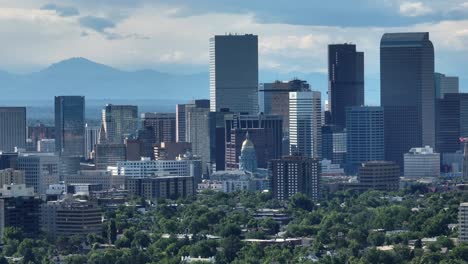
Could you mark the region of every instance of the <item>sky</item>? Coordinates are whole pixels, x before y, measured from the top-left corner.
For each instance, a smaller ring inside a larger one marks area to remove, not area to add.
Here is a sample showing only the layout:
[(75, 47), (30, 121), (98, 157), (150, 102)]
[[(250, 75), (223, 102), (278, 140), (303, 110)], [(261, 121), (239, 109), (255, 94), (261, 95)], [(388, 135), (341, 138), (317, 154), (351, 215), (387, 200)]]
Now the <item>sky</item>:
[(112, 0), (0, 0), (0, 69), (17, 73), (36, 71), (58, 61), (73, 57), (82, 57), (121, 69), (134, 70), (150, 68), (162, 71), (183, 73), (208, 71), (208, 43), (210, 37), (216, 34), (235, 33), (251, 33), (259, 35), (259, 66), (261, 71), (281, 72), (325, 73), (327, 66), (327, 45), (331, 43), (355, 43), (359, 51), (364, 51), (366, 76), (379, 76), (379, 41), (384, 32), (428, 31), (435, 47), (436, 59), (436, 71), (461, 77), (461, 86), (468, 77), (468, 32), (468, 0), (329, 0), (325, 1), (309, 0)]

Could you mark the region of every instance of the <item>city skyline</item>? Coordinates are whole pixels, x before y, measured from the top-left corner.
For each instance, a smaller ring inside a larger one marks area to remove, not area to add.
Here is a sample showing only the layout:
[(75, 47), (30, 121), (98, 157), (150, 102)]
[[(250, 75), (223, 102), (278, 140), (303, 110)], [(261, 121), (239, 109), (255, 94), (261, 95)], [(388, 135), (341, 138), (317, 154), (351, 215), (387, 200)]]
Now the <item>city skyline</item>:
[[(273, 7), (265, 7), (263, 2), (253, 3), (239, 2), (237, 7), (211, 1), (203, 1), (198, 6), (182, 1), (119, 1), (113, 4), (70, 1), (30, 1), (26, 0), (2, 5), (0, 16), (6, 27), (12, 23), (16, 26), (15, 33), (1, 28), (10, 37), (3, 43), (1, 69), (13, 72), (29, 72), (41, 70), (47, 65), (72, 57), (82, 57), (126, 70), (155, 69), (166, 72), (208, 72), (208, 52), (206, 47), (211, 36), (226, 33), (251, 33), (259, 36), (259, 61), (260, 71), (315, 73), (325, 73), (327, 66), (326, 50), (329, 43), (356, 43), (365, 54), (366, 76), (378, 75), (378, 45), (381, 35), (386, 32), (429, 31), (436, 48), (436, 71), (461, 77), (462, 88), (467, 76), (457, 65), (464, 65), (466, 58), (466, 33), (462, 30), (468, 23), (466, 16), (468, 8), (461, 0), (443, 4), (439, 1), (422, 2), (418, 1), (387, 1), (379, 6), (366, 1), (354, 6), (355, 14), (346, 14), (330, 7), (333, 3), (314, 3), (300, 2), (304, 8), (289, 6), (288, 11), (300, 14), (308, 10), (312, 13), (306, 18), (299, 18), (281, 12), (288, 4), (280, 3)], [(319, 12), (328, 11), (334, 19), (327, 18)], [(24, 44), (31, 41), (37, 44), (33, 47)], [(207, 22), (215, 18), (219, 23), (211, 24)], [(186, 33), (186, 25), (190, 25), (190, 33)], [(164, 27), (148, 26), (157, 23)], [(38, 52), (46, 47), (49, 52)], [(346, 7), (350, 3), (340, 3)], [(17, 58), (18, 53), (25, 55)]]

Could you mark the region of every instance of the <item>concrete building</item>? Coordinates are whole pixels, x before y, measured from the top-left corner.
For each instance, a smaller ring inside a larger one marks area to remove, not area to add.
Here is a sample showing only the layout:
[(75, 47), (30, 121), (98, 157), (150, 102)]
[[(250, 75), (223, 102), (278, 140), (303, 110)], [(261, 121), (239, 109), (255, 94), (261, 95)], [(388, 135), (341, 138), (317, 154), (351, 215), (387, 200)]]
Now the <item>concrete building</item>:
[(108, 166), (115, 166), (119, 162), (126, 160), (126, 148), (125, 144), (110, 144), (107, 143), (103, 144), (96, 144), (95, 164), (97, 170), (106, 170)]
[(0, 151), (7, 152), (12, 152), (17, 148), (26, 148), (26, 107), (0, 107)]
[(18, 152), (0, 152), (0, 169), (16, 168), (17, 160), (18, 156)]
[(54, 153), (55, 151), (55, 139), (42, 139), (38, 141), (37, 142), (37, 151), (39, 152), (50, 153)]
[(116, 167), (109, 168), (113, 175), (118, 175), (135, 178), (148, 177), (178, 176), (190, 176), (190, 162), (187, 160), (151, 160), (147, 158), (143, 158), (139, 161), (123, 161), (117, 163)]
[(177, 104), (176, 107), (176, 141), (179, 142), (185, 142), (186, 140), (186, 138), (185, 133), (186, 129), (185, 122), (186, 124), (185, 115), (186, 115), (185, 108), (186, 104)]
[(24, 173), (26, 187), (34, 187), (34, 192), (40, 194), (44, 194), (47, 189), (49, 184), (59, 183), (60, 177), (60, 159), (57, 155), (50, 153), (22, 153), (18, 156), (16, 168)]
[(448, 93), (459, 93), (459, 78), (455, 76), (447, 76), (444, 74), (435, 72), (434, 74), (435, 90), (435, 95), (436, 99), (440, 99), (444, 98), (444, 95)]
[(125, 177), (125, 189), (128, 190), (129, 194), (133, 196), (143, 197), (143, 198), (152, 200), (163, 199), (176, 199), (182, 197), (186, 197), (193, 196), (195, 192), (194, 181), (194, 177), (190, 176), (162, 176), (158, 177), (149, 177), (143, 178)]
[(106, 142), (106, 143), (113, 144), (122, 144), (125, 138), (129, 137), (133, 137), (136, 135), (138, 128), (138, 107), (131, 105), (119, 105), (107, 104), (102, 111), (102, 128), (103, 126)]
[(348, 108), (346, 114), (347, 154), (347, 168), (348, 173), (356, 173), (361, 164), (362, 163), (370, 161), (380, 161), (385, 159), (384, 142), (384, 111), (382, 107), (359, 106)]
[(399, 189), (400, 177), (400, 168), (396, 163), (388, 161), (370, 161), (362, 164), (363, 165), (359, 168), (358, 179), (359, 185), (362, 190), (374, 190), (390, 192), (392, 191), (396, 191)]
[(465, 203), (460, 203), (458, 214), (458, 225), (459, 235), (458, 239), (459, 239), (458, 243), (463, 243), (468, 242), (468, 202), (463, 202)]
[(124, 140), (124, 142), (126, 149), (126, 160), (135, 161), (140, 160), (144, 153), (143, 154), (143, 149), (144, 147), (142, 141), (141, 141), (137, 139), (130, 139), (128, 138)]
[(259, 96), (260, 112), (263, 112), (264, 114), (277, 115), (281, 116), (283, 119), (283, 133), (288, 136), (289, 132), (289, 92), (310, 91), (310, 86), (307, 82), (302, 80), (295, 79), (287, 82), (277, 81), (273, 83), (266, 83), (260, 84), (259, 91)]
[(71, 197), (66, 197), (65, 199), (57, 201), (50, 201), (41, 205), (41, 228), (49, 235), (53, 237), (80, 235), (85, 236), (89, 234), (100, 234), (102, 230), (102, 210), (98, 205), (93, 202), (75, 199)]
[(154, 140), (155, 140), (153, 144), (158, 144), (161, 142), (176, 142), (176, 113), (141, 113), (142, 123), (142, 127), (146, 127), (151, 129), (154, 134)]
[(422, 148), (411, 148), (408, 153), (404, 154), (404, 176), (408, 178), (413, 178), (439, 177), (440, 175), (440, 154), (434, 152), (432, 148), (428, 146)]
[(5, 184), (0, 190), (1, 195), (0, 198), (0, 235), (3, 237), (5, 227), (11, 227), (20, 228), (26, 237), (36, 237), (39, 233), (39, 218), (40, 216), (39, 207), (41, 200), (34, 196), (33, 188), (27, 188), (25, 184)]
[(195, 105), (186, 105), (185, 112), (186, 110), (186, 131), (185, 133), (187, 142), (191, 143), (192, 147), (192, 153), (197, 156), (201, 157), (203, 163), (205, 175), (208, 171), (209, 166), (212, 162), (213, 155), (212, 150), (214, 147), (215, 132), (214, 119), (215, 114), (211, 113), (210, 110), (204, 102), (207, 101), (199, 101), (199, 103), (195, 102)]
[(273, 196), (274, 198), (280, 201), (286, 201), (297, 193), (302, 193), (314, 200), (317, 200), (319, 196), (321, 167), (320, 162), (316, 159), (299, 155), (285, 156), (281, 159), (272, 161), (272, 183), (271, 181)]
[(356, 45), (344, 43), (346, 44), (334, 44), (328, 45), (328, 99), (330, 110), (332, 124), (342, 130), (346, 125), (346, 109), (349, 107), (364, 105), (364, 52), (356, 52)]
[(339, 129), (333, 125), (325, 125), (321, 127), (322, 147), (322, 153), (321, 158), (330, 160), (334, 164), (343, 164), (346, 162), (347, 148), (347, 133), (341, 129)]
[(290, 154), (299, 153), (305, 156), (313, 158), (321, 158), (321, 128), (322, 124), (321, 117), (321, 94), (317, 91), (304, 91), (302, 92), (290, 92), (289, 96), (290, 118), (289, 116), (290, 128), (289, 130), (290, 134)]
[(99, 139), (99, 133), (100, 127), (94, 126), (90, 126), (89, 124), (85, 124), (85, 158), (88, 159), (93, 159), (94, 157), (93, 153), (95, 152), (95, 145), (99, 143), (98, 141)]
[(0, 170), (0, 186), (15, 184), (25, 184), (25, 175), (24, 171), (16, 170), (10, 168), (6, 169)]
[(47, 126), (41, 123), (34, 126), (28, 126), (27, 129), (27, 138), (33, 140), (31, 141), (36, 145), (39, 140), (44, 139), (55, 139), (55, 126)]
[(154, 148), (154, 159), (157, 160), (174, 160), (178, 157), (188, 152), (192, 152), (192, 150), (191, 143), (185, 142), (162, 142), (160, 143), (155, 145)]
[(101, 170), (83, 170), (76, 173), (77, 174), (67, 175), (64, 180), (66, 184), (97, 184), (101, 185), (103, 190), (108, 190), (113, 188), (120, 189), (124, 188), (125, 180), (125, 176), (119, 175), (112, 175), (111, 171)]
[(249, 34), (245, 35), (230, 35), (219, 35), (215, 36), (210, 39), (210, 108), (211, 112), (217, 112), (223, 109), (229, 109), (230, 112), (241, 113), (258, 114), (258, 36)]
[(85, 139), (85, 100), (84, 96), (55, 96), (55, 140), (56, 152), (61, 156), (76, 156), (83, 157), (84, 155)]
[(403, 166), (403, 155), (411, 148), (417, 146), (426, 146), (435, 147), (435, 99), (434, 76), (434, 48), (427, 32), (417, 33), (387, 33), (382, 36), (380, 47), (381, 105), (384, 109), (385, 143), (385, 160), (394, 161), (401, 167)]

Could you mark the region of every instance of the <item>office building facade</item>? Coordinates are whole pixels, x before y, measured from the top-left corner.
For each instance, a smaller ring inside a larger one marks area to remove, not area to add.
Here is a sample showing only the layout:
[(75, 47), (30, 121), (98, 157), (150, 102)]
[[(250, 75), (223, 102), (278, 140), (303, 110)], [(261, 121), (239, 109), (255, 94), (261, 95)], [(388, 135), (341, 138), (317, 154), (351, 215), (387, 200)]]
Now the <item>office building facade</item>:
[(126, 160), (126, 144), (110, 144), (105, 143), (105, 144), (96, 144), (95, 161), (95, 166), (97, 170), (106, 170), (108, 166), (116, 166), (117, 163)]
[(122, 144), (125, 138), (132, 137), (136, 135), (138, 128), (138, 107), (131, 105), (116, 105), (108, 104), (102, 111), (102, 126), (104, 130), (105, 139), (107, 143), (114, 144)]
[(258, 114), (258, 36), (249, 34), (247, 35), (219, 35), (215, 36), (210, 39), (210, 111), (216, 112), (222, 109), (228, 109), (232, 112), (241, 113)]
[(359, 185), (361, 190), (374, 190), (390, 192), (393, 191), (398, 191), (399, 187), (400, 179), (400, 170), (399, 166), (395, 163), (390, 161), (370, 161), (362, 164), (362, 165), (359, 169), (358, 177)]
[(346, 110), (348, 107), (364, 105), (364, 52), (356, 52), (356, 45), (352, 44), (333, 44), (328, 46), (328, 83), (329, 87), (328, 94), (329, 98), (328, 99), (330, 110), (332, 124), (341, 129), (346, 126)]
[(458, 150), (462, 150), (462, 146), (459, 141), (459, 137), (468, 137), (468, 93), (446, 93), (443, 98), (436, 99), (436, 144), (435, 148), (438, 153), (453, 153)]
[(26, 107), (0, 107), (0, 151), (5, 152), (14, 152), (16, 147), (22, 149), (26, 147)]
[(195, 104), (186, 106), (186, 141), (192, 144), (192, 154), (201, 157), (204, 168), (204, 173), (208, 173), (208, 168), (212, 162), (212, 158), (214, 158), (213, 151), (215, 136), (215, 132), (214, 121), (215, 113), (210, 112), (210, 110), (205, 104), (199, 105)]
[(423, 148), (411, 148), (408, 153), (404, 154), (404, 176), (408, 178), (412, 178), (414, 179), (438, 177), (440, 176), (440, 154), (434, 152), (432, 148), (427, 146)]
[(131, 195), (153, 200), (162, 199), (175, 199), (185, 197), (193, 196), (195, 192), (194, 181), (194, 176), (163, 176), (161, 177), (137, 178), (126, 177), (125, 182), (125, 188), (129, 193)]
[(346, 112), (347, 155), (348, 172), (355, 174), (362, 163), (370, 161), (380, 161), (385, 160), (384, 143), (384, 111), (382, 107), (357, 106), (355, 107), (349, 107)]
[(92, 126), (88, 124), (85, 124), (85, 158), (88, 159), (92, 159), (95, 151), (95, 145), (99, 143), (99, 135), (100, 127)]
[(448, 93), (459, 93), (459, 78), (455, 76), (446, 76), (445, 74), (439, 73), (434, 73), (435, 91), (435, 95), (436, 99), (440, 99), (444, 98), (444, 95)]
[(385, 141), (385, 160), (394, 161), (401, 167), (403, 166), (403, 156), (411, 147), (426, 146), (435, 147), (435, 105), (434, 70), (434, 49), (432, 43), (429, 39), (429, 33), (387, 33), (382, 36), (380, 47), (381, 100), (381, 105), (384, 109)]
[(126, 161), (117, 163), (115, 167), (110, 169), (113, 175), (118, 175), (135, 178), (150, 177), (177, 176), (191, 176), (191, 172), (189, 160), (152, 160), (145, 158), (139, 161)]
[(18, 155), (16, 169), (24, 172), (25, 181), (26, 187), (34, 187), (34, 192), (40, 194), (44, 194), (50, 184), (54, 184), (60, 182), (60, 157), (52, 153), (26, 153)]
[(289, 92), (289, 99), (290, 113), (289, 117), (290, 149), (290, 154), (298, 153), (313, 158), (320, 158), (321, 154), (321, 128), (322, 124), (321, 119), (321, 94), (317, 91), (306, 91), (302, 92)]
[(55, 96), (55, 140), (56, 152), (61, 156), (77, 156), (84, 157), (85, 135), (85, 100), (84, 96)]

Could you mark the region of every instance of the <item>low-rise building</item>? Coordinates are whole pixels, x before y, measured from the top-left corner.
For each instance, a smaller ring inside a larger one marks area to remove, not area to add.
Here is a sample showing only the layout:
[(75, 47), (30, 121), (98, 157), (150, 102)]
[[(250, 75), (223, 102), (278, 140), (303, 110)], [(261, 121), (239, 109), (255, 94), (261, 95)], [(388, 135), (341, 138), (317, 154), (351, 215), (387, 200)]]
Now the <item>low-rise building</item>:
[(468, 202), (463, 202), (465, 203), (461, 203), (459, 207), (458, 218), (459, 242), (460, 243), (468, 242)]
[(194, 186), (194, 176), (161, 176), (159, 177), (144, 177), (140, 178), (132, 177), (125, 177), (125, 188), (131, 196), (138, 196), (142, 197), (146, 199), (154, 200), (161, 199), (176, 199), (180, 197), (184, 197), (193, 196), (195, 191)]
[(92, 233), (99, 234), (102, 230), (102, 209), (95, 203), (90, 201), (75, 199), (71, 197), (66, 197), (65, 199), (57, 201), (49, 201), (41, 206), (41, 228), (49, 235), (53, 237), (64, 236), (81, 235), (85, 236)]
[(410, 149), (408, 153), (404, 154), (404, 176), (408, 178), (412, 178), (419, 179), (417, 178), (440, 177), (440, 154), (434, 152), (432, 148), (427, 146), (423, 148), (414, 148)]
[(82, 170), (72, 175), (67, 175), (64, 180), (68, 184), (98, 184), (102, 185), (102, 190), (108, 190), (114, 188), (118, 188), (123, 189), (125, 182), (125, 176), (121, 175), (112, 175), (111, 171), (101, 170)]

